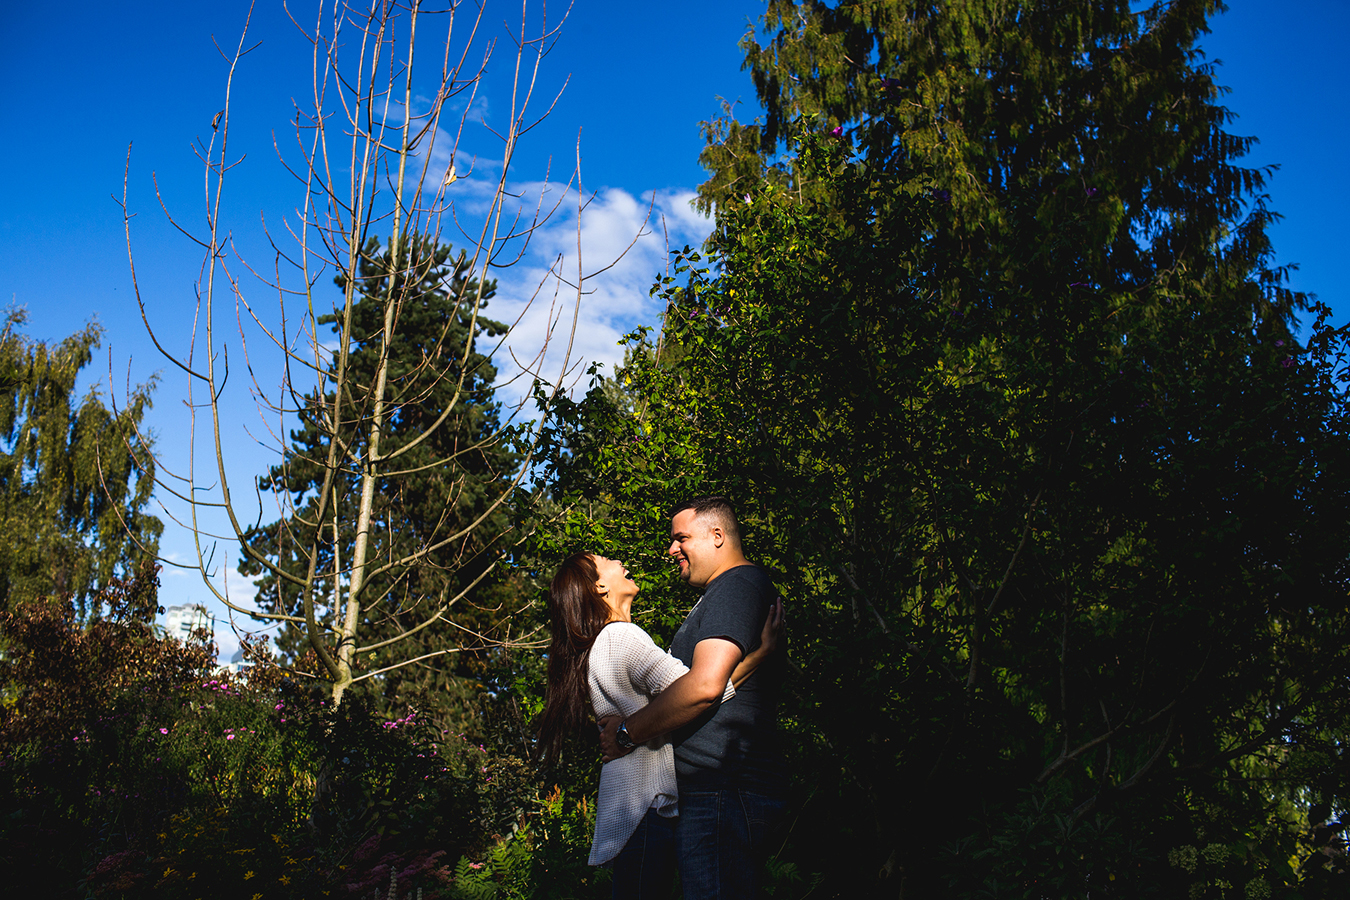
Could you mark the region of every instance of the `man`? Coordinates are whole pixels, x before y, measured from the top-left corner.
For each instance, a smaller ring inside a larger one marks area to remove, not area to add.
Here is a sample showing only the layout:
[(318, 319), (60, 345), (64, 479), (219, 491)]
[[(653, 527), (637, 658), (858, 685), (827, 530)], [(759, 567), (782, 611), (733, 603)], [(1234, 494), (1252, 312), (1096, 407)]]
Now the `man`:
[(691, 669), (626, 721), (614, 716), (602, 721), (601, 743), (606, 762), (657, 736), (669, 734), (675, 747), (680, 816), (676, 837), (679, 868), (685, 898), (754, 898), (758, 892), (760, 870), (771, 836), (784, 810), (786, 781), (777, 742), (776, 698), (782, 670), (782, 659), (770, 659), (739, 687), (732, 701), (720, 701), (727, 681), (741, 657), (755, 647), (776, 594), (767, 572), (744, 558), (735, 513), (728, 498), (715, 496), (688, 501), (672, 510), (670, 554), (680, 566), (680, 578), (705, 592), (676, 635), (669, 651)]

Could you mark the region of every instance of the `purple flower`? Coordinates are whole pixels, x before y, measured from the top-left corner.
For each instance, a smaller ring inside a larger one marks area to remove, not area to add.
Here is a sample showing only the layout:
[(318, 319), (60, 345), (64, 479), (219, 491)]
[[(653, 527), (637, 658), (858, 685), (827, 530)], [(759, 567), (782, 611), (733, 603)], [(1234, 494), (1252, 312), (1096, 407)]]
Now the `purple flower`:
[(951, 199), (951, 195), (950, 191), (943, 189), (936, 189), (931, 192), (931, 197), (935, 200), (942, 203), (949, 203)]
[(1294, 361), (1291, 357), (1285, 357), (1281, 362), (1282, 368), (1288, 368), (1292, 366)]
[(838, 137), (842, 136), (842, 125), (838, 125), (829, 131), (830, 136), (834, 137)]
[(1098, 189), (1094, 188), (1086, 188), (1086, 196), (1090, 198), (1095, 196), (1098, 192)]
[(1275, 346), (1278, 347), (1283, 347), (1285, 343), (1282, 339), (1275, 341)]
[(1084, 287), (1091, 287), (1090, 283), (1084, 282), (1074, 282), (1069, 284), (1069, 288)]
[(161, 734), (167, 735), (169, 733), (167, 728), (165, 728), (161, 727), (159, 730)]
[(750, 204), (752, 202), (750, 193), (746, 193), (743, 198), (746, 204)]

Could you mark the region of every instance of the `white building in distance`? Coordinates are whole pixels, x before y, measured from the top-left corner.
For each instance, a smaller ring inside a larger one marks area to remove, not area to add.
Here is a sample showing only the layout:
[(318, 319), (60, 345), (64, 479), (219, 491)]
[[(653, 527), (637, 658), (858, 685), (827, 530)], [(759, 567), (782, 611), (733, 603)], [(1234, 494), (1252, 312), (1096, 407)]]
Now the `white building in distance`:
[(228, 673), (237, 676), (245, 676), (252, 665), (244, 660), (242, 649), (236, 651), (229, 662), (218, 667), (217, 673)]
[(214, 622), (204, 606), (192, 604), (186, 605), (171, 606), (166, 609), (164, 626), (166, 635), (185, 642), (189, 639), (193, 630), (204, 629), (210, 634), (214, 631)]

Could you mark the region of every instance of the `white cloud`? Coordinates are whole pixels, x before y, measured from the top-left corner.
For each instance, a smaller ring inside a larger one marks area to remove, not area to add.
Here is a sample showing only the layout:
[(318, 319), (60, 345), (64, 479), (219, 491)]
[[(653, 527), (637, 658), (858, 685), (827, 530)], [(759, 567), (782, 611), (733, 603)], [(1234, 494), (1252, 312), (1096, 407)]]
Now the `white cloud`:
[[(637, 198), (622, 189), (609, 188), (591, 198), (580, 216), (580, 245), (583, 285), (568, 370), (573, 375), (566, 383), (571, 386), (593, 361), (611, 370), (622, 358), (621, 336), (641, 325), (658, 325), (660, 301), (649, 296), (654, 281), (667, 272), (670, 251), (701, 244), (711, 229), (711, 222), (689, 208), (694, 193), (686, 190), (656, 191)], [(495, 319), (510, 322), (521, 317), (497, 359), (501, 384), (519, 374), (517, 363), (529, 365), (547, 341), (548, 351), (538, 370), (548, 380), (556, 380), (562, 368), (577, 302), (578, 236), (576, 193), (568, 193), (553, 219), (533, 233), (524, 257), (512, 267), (489, 272), (500, 284), (488, 312)], [(506, 388), (502, 400), (509, 402), (528, 389), (528, 379), (517, 379)], [(543, 185), (531, 185), (523, 196), (537, 196)], [(562, 185), (548, 185), (554, 197), (567, 189)]]

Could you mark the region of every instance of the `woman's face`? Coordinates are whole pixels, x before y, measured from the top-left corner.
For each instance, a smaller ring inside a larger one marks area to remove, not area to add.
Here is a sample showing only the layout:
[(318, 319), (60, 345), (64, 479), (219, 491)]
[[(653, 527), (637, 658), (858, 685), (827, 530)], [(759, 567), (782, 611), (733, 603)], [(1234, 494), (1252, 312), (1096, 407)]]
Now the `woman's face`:
[(613, 612), (626, 614), (639, 590), (638, 586), (630, 576), (625, 566), (619, 561), (596, 555), (593, 559), (598, 573), (597, 588)]

